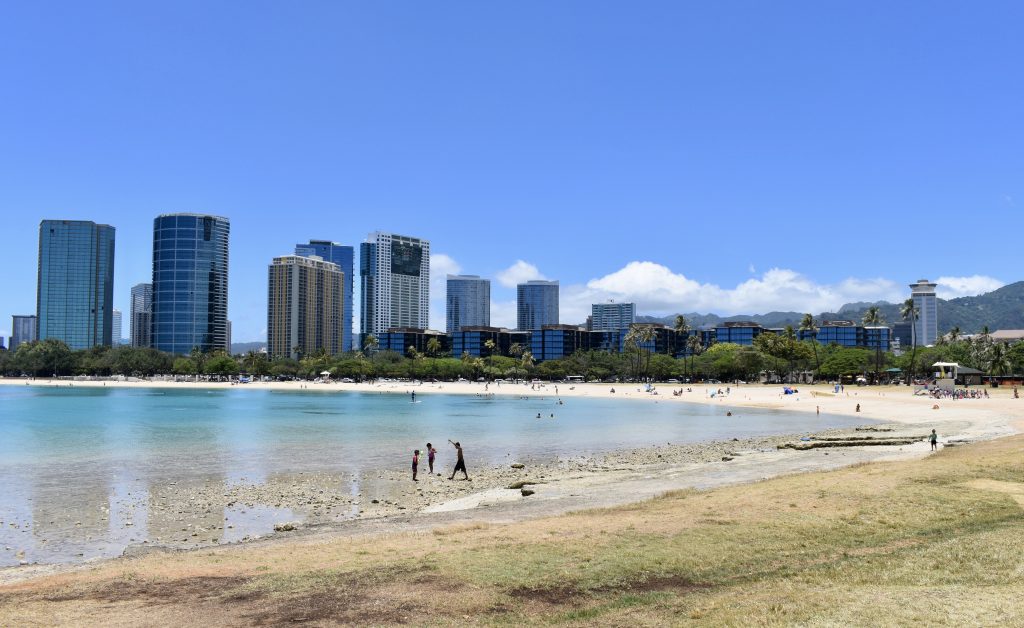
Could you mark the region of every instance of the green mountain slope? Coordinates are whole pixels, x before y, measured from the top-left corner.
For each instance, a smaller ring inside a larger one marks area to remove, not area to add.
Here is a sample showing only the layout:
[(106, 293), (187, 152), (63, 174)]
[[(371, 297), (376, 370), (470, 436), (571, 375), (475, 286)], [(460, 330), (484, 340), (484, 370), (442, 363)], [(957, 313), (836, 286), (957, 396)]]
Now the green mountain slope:
[[(963, 334), (978, 333), (986, 326), (992, 331), (1000, 329), (1024, 329), (1024, 281), (1019, 281), (982, 295), (945, 300), (938, 299), (939, 332), (944, 333), (954, 327), (959, 327)], [(714, 314), (684, 313), (691, 327), (698, 327), (730, 321), (750, 321), (769, 327), (798, 326), (803, 314), (793, 311), (723, 317)], [(884, 302), (871, 303), (860, 302), (843, 305), (837, 312), (825, 312), (816, 314), (816, 320), (849, 320), (860, 321), (869, 307), (878, 305), (886, 323), (890, 325), (901, 321), (899, 314), (900, 305)], [(659, 322), (672, 326), (676, 315), (664, 317), (637, 317), (640, 322)]]

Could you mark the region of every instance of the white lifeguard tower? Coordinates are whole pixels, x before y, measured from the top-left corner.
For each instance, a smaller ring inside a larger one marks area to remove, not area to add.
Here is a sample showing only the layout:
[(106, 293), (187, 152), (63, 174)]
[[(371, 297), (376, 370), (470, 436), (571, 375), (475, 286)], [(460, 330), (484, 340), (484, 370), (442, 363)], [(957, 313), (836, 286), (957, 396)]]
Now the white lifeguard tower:
[(960, 367), (959, 363), (937, 362), (933, 364), (935, 379), (935, 387), (943, 391), (951, 392), (954, 390)]

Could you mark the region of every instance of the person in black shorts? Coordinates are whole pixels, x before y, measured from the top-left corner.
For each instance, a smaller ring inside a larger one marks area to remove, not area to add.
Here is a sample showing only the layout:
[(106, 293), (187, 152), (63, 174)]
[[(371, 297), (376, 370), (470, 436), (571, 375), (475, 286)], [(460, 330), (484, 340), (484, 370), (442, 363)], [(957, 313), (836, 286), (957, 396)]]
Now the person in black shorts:
[(460, 442), (452, 442), (449, 438), (449, 442), (457, 449), (457, 462), (449, 479), (453, 480), (455, 475), (458, 471), (462, 471), (467, 481), (469, 480), (468, 474), (466, 470), (466, 466), (464, 461), (463, 452)]

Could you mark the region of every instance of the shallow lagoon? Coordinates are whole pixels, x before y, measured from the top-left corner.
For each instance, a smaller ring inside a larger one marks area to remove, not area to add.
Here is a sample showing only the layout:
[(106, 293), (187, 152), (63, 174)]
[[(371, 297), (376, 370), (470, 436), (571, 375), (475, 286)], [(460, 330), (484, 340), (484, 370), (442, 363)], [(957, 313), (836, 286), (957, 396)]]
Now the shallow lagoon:
[[(441, 468), (451, 464), (449, 438), (463, 442), (469, 467), (502, 463), (511, 459), (546, 459), (656, 445), (819, 430), (864, 423), (845, 417), (733, 408), (687, 403), (670, 398), (622, 399), (566, 398), (562, 406), (552, 393), (537, 394), (524, 387), (521, 396), (488, 396), (420, 394), (414, 404), (408, 395), (393, 393), (286, 392), (236, 388), (226, 390), (0, 386), (0, 565), (74, 560), (120, 554), (126, 546), (154, 538), (154, 530), (174, 527), (174, 522), (150, 520), (157, 510), (150, 506), (163, 485), (215, 478), (229, 486), (237, 482), (257, 483), (288, 474), (311, 473), (356, 476), (382, 469), (407, 469), (412, 451), (430, 441), (438, 448)], [(267, 532), (273, 521), (301, 518), (301, 513), (264, 506), (246, 509), (238, 506), (207, 514), (213, 528), (220, 521), (219, 543)]]

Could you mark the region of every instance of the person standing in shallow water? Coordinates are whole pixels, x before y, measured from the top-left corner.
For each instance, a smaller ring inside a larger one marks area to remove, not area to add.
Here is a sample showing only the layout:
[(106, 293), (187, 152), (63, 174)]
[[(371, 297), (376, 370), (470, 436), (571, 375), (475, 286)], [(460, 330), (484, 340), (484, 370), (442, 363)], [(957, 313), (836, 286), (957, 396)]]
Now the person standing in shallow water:
[(930, 434), (929, 439), (932, 451), (937, 451), (937, 434), (935, 429), (933, 429)]
[(456, 473), (461, 470), (468, 482), (469, 479), (465, 464), (463, 450), (459, 441), (454, 442), (449, 439), (449, 442), (457, 449), (457, 462), (449, 479), (453, 480)]
[(413, 481), (417, 481), (417, 475), (419, 458), (420, 450), (416, 449), (414, 452), (412, 460), (412, 477)]

